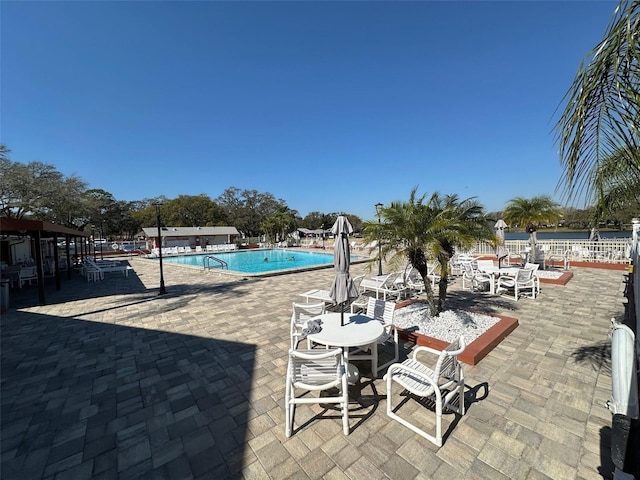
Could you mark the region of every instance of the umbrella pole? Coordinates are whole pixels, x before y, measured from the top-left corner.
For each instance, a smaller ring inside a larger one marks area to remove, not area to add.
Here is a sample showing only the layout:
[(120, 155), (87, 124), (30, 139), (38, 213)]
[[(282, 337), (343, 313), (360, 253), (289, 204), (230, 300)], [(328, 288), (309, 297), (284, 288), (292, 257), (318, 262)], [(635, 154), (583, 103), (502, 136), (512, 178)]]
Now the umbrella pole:
[(344, 326), (344, 306), (346, 302), (342, 302), (344, 303), (341, 303), (341, 326)]

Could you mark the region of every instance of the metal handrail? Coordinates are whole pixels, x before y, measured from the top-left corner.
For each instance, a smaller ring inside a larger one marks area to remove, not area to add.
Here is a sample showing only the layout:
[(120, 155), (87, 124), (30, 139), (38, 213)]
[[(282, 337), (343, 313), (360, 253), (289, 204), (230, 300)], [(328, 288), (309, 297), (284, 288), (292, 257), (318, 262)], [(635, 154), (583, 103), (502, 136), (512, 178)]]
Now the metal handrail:
[(227, 269), (228, 271), (228, 265), (225, 261), (213, 256), (206, 256), (203, 260), (203, 267), (206, 269), (211, 269), (210, 259), (211, 260), (213, 260), (219, 263), (222, 269)]

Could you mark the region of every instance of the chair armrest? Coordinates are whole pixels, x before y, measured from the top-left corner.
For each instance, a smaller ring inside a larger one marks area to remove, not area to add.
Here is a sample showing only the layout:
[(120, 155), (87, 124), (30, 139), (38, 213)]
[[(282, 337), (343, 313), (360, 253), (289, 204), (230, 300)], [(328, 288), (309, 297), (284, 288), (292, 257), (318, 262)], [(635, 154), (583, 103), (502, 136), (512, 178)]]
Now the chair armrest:
[(438, 356), (440, 355), (441, 351), (427, 346), (418, 346), (413, 349), (413, 351), (412, 356), (415, 361), (417, 358), (418, 353), (429, 353)]

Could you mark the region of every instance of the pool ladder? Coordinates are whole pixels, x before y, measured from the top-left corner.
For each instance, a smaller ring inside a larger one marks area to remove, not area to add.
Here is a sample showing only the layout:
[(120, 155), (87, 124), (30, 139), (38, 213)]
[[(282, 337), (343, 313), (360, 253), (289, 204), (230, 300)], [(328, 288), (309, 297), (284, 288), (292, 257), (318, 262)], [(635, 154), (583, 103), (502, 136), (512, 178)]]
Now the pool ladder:
[(211, 260), (218, 262), (219, 266), (223, 269), (227, 269), (228, 271), (228, 263), (216, 257), (212, 256), (206, 256), (203, 260), (203, 265), (205, 269), (211, 269)]

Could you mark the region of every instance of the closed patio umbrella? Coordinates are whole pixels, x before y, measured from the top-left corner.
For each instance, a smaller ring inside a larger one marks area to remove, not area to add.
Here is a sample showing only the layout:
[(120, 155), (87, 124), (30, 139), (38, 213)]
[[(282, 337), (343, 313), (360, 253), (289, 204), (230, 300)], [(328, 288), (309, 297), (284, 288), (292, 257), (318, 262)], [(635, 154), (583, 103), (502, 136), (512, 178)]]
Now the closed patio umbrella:
[(332, 234), (335, 236), (334, 247), (334, 262), (335, 278), (330, 291), (330, 296), (335, 303), (341, 305), (341, 324), (345, 324), (343, 320), (345, 304), (350, 298), (354, 298), (358, 296), (358, 291), (354, 285), (349, 273), (350, 263), (350, 247), (348, 239), (348, 235), (354, 231), (346, 216), (339, 215), (331, 230)]
[(504, 245), (505, 235), (504, 230), (507, 226), (505, 222), (501, 219), (496, 222), (494, 228), (495, 228), (497, 239), (498, 237), (498, 242), (496, 250), (496, 255), (498, 259), (498, 267), (500, 267), (501, 259), (508, 255), (508, 251)]

